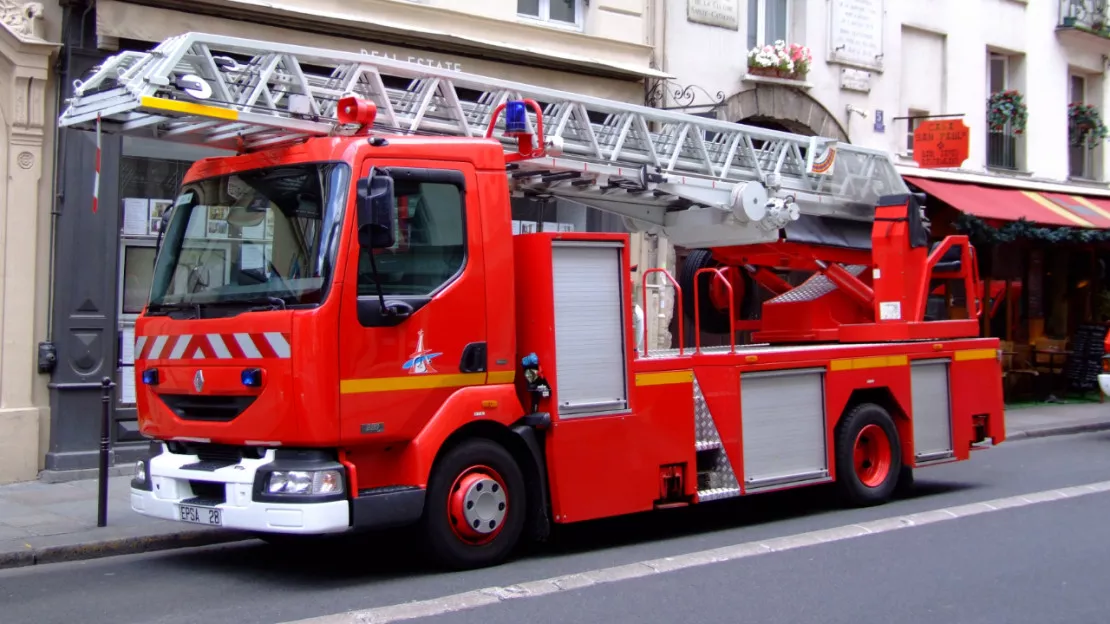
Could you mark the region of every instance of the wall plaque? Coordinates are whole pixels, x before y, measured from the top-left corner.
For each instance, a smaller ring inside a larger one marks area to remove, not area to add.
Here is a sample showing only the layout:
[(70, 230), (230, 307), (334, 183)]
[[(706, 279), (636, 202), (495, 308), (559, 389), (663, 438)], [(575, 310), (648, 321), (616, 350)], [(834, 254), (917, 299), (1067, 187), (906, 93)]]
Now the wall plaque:
[(883, 48), (884, 0), (831, 0), (831, 12), (830, 61), (853, 65), (868, 69), (882, 70), (883, 64)]
[(703, 24), (733, 30), (739, 30), (739, 0), (687, 0), (687, 18), (689, 22)]

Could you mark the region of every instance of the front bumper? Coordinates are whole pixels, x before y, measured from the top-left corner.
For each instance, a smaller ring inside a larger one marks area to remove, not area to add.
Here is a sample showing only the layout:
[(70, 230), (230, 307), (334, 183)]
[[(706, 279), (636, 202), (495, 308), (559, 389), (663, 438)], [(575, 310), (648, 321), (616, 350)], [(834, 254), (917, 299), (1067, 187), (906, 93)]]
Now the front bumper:
[(273, 496), (263, 495), (259, 487), (260, 475), (289, 463), (270, 448), (259, 458), (244, 458), (234, 463), (206, 460), (195, 454), (172, 453), (162, 444), (152, 445), (152, 454), (145, 459), (147, 466), (145, 479), (132, 479), (131, 506), (135, 512), (152, 517), (209, 526), (260, 532), (298, 534), (319, 534), (345, 532), (351, 528), (350, 504), (345, 493), (318, 498), (306, 497), (302, 500), (274, 500)]
[(1098, 381), (1101, 391), (1105, 395), (1110, 395), (1110, 374), (1105, 373), (1098, 375)]

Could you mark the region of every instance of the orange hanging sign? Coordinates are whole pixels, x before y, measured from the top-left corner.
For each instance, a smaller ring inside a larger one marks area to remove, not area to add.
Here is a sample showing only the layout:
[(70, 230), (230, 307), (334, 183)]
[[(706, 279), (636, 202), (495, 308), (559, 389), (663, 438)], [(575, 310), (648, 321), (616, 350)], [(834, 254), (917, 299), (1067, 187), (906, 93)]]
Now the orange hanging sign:
[(969, 129), (962, 120), (945, 120), (923, 120), (914, 131), (913, 157), (921, 168), (958, 168), (969, 158)]

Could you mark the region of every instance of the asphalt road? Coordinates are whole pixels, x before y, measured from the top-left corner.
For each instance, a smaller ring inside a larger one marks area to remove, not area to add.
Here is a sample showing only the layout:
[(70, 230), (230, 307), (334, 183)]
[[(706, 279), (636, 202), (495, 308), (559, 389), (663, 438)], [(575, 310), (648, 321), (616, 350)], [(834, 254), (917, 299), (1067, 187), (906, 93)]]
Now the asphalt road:
[[(1110, 432), (1019, 441), (973, 455), (972, 461), (919, 471), (915, 496), (880, 507), (858, 510), (840, 509), (826, 490), (799, 490), (668, 513), (597, 522), (567, 530), (554, 542), (498, 568), (450, 575), (422, 569), (396, 541), (370, 542), (358, 549), (326, 550), (310, 555), (290, 555), (258, 542), (0, 571), (0, 622), (44, 624), (55, 622), (97, 624), (230, 622), (271, 624), (350, 610), (424, 600), (494, 585), (505, 585), (957, 505), (1110, 479)], [(423, 622), (611, 622), (734, 621), (888, 621), (893, 614), (908, 622), (934, 622), (938, 616), (965, 622), (1102, 622), (1110, 600), (1105, 581), (1110, 575), (1110, 494), (1096, 494), (1073, 500), (1047, 503), (737, 561), (436, 617)]]

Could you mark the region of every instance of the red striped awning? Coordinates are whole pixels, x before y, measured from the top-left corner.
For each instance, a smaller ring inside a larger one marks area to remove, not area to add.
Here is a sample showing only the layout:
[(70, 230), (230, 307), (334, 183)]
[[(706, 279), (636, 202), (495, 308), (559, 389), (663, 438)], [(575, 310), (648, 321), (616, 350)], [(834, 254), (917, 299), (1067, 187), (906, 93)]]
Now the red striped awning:
[(913, 186), (965, 213), (984, 219), (1003, 221), (1016, 221), (1022, 219), (1041, 225), (1110, 229), (1110, 199), (1076, 195), (986, 186), (977, 184), (941, 181), (904, 175), (905, 180)]

